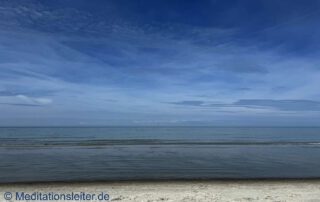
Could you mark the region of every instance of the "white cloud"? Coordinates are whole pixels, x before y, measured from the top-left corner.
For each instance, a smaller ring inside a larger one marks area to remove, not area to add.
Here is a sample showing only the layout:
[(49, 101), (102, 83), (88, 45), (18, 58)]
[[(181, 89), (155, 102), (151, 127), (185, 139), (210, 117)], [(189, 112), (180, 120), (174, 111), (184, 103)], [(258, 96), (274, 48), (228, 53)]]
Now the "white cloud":
[(22, 101), (26, 104), (32, 104), (47, 105), (52, 103), (52, 99), (47, 98), (31, 97), (24, 95), (18, 95), (15, 97)]

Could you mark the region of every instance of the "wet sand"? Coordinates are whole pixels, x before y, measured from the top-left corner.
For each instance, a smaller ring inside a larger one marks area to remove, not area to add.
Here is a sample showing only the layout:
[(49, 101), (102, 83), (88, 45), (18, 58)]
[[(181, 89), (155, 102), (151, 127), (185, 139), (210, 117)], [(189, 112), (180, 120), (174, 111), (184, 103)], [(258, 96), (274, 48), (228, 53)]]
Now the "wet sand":
[(193, 201), (278, 201), (299, 201), (320, 202), (320, 180), (260, 180), (255, 181), (172, 181), (150, 182), (101, 182), (79, 183), (46, 183), (24, 184), (4, 184), (0, 185), (0, 201), (5, 201), (4, 196), (4, 192), (11, 192), (14, 198), (10, 201), (15, 201), (15, 192), (23, 192), (31, 194), (35, 192), (48, 193), (52, 192), (60, 194), (63, 193), (78, 193), (83, 192), (93, 194), (98, 194), (102, 192), (107, 193), (110, 197), (109, 201), (131, 201), (144, 202), (159, 201), (182, 201), (186, 202)]

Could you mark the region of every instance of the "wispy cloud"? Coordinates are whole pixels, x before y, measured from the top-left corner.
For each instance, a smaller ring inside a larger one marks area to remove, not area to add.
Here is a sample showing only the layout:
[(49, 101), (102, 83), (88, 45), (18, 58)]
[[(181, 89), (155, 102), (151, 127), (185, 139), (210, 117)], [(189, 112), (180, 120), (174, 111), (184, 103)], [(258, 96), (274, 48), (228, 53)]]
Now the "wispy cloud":
[(0, 105), (7, 105), (11, 106), (26, 107), (40, 107), (44, 105), (35, 104), (31, 104), (17, 103), (0, 103)]
[(191, 106), (201, 106), (206, 102), (200, 101), (192, 101), (188, 100), (188, 101), (171, 102), (168, 103), (171, 104), (180, 105)]
[(44, 105), (52, 103), (52, 100), (48, 98), (38, 98), (30, 97), (23, 95), (17, 95), (16, 97), (22, 101), (26, 102), (27, 103), (31, 103), (40, 104)]
[(283, 111), (320, 111), (320, 101), (306, 100), (282, 100), (262, 99), (243, 99), (230, 103), (215, 103), (203, 101), (187, 101), (169, 102), (169, 104), (188, 106), (204, 107), (215, 108), (234, 108), (241, 107), (252, 108), (256, 107)]
[(288, 111), (320, 111), (320, 103), (319, 101), (307, 100), (281, 100), (261, 99), (247, 99), (245, 100), (240, 100), (234, 103), (234, 105), (243, 106), (252, 106), (269, 107), (281, 110)]
[[(100, 5), (90, 2), (71, 1), (56, 3), (13, 0), (1, 2), (0, 10), (0, 102), (6, 104), (10, 109), (1, 108), (3, 118), (8, 114), (31, 115), (29, 110), (24, 111), (22, 106), (40, 105), (32, 113), (42, 113), (44, 117), (69, 116), (68, 110), (75, 118), (88, 113), (88, 119), (94, 120), (98, 117), (102, 120), (133, 118), (138, 115), (143, 123), (144, 118), (149, 120), (152, 115), (158, 118), (188, 121), (188, 117), (201, 117), (210, 120), (215, 112), (222, 119), (235, 111), (239, 117), (253, 111), (252, 116), (263, 115), (270, 115), (270, 111), (278, 113), (297, 111), (303, 116), (310, 117), (309, 112), (318, 113), (320, 77), (318, 44), (319, 40), (316, 36), (320, 31), (314, 9), (318, 6), (311, 3), (310, 11), (311, 17), (305, 13), (300, 4), (294, 3), (290, 4), (296, 12), (284, 15), (282, 3), (270, 3), (263, 8), (252, 1), (252, 7), (246, 4), (225, 5), (218, 1), (214, 2), (204, 1), (200, 5), (195, 2), (182, 12), (181, 7), (170, 3), (166, 5), (160, 2), (156, 9), (146, 1), (143, 5), (147, 8), (131, 4), (104, 2)], [(242, 9), (248, 9), (247, 16), (243, 14)], [(98, 115), (97, 111), (109, 112)], [(204, 108), (210, 108), (210, 112), (205, 112)], [(262, 16), (255, 17), (260, 12)], [(145, 9), (149, 12), (140, 12)]]

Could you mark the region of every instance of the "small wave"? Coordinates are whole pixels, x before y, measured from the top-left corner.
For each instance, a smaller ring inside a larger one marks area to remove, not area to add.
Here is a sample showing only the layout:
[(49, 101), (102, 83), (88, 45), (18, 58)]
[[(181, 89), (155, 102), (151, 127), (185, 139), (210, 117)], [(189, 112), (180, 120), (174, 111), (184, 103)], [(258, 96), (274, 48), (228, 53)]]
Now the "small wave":
[(26, 140), (18, 139), (20, 140), (9, 139), (11, 140), (6, 139), (5, 141), (0, 141), (0, 147), (55, 147), (64, 146), (68, 147), (73, 146), (87, 147), (94, 146), (107, 146), (144, 145), (179, 145), (209, 145), (226, 146), (231, 145), (246, 146), (264, 145), (268, 146), (294, 145), (299, 145), (303, 146), (312, 145), (320, 145), (320, 142), (306, 142), (284, 141), (223, 141), (201, 140), (174, 140), (152, 139), (130, 139), (96, 140), (57, 140)]
[(320, 145), (320, 142), (311, 142), (313, 143), (308, 143), (311, 145)]

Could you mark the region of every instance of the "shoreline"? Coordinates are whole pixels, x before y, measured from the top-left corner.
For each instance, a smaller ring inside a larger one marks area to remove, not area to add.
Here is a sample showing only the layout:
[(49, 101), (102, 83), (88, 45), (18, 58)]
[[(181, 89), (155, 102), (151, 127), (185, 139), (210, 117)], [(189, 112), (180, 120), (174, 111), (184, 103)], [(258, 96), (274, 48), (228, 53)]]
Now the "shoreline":
[(94, 193), (98, 193), (103, 192), (108, 193), (110, 197), (110, 201), (184, 201), (308, 201), (313, 202), (320, 201), (320, 179), (306, 179), (300, 180), (296, 179), (278, 180), (280, 179), (262, 180), (247, 180), (176, 180), (170, 181), (166, 180), (160, 181), (142, 181), (84, 182), (59, 182), (37, 183), (20, 183), (0, 184), (0, 201), (4, 201), (3, 196), (4, 192), (24, 192), (28, 193), (39, 192), (46, 193), (50, 192), (61, 193), (79, 192)]
[(285, 178), (287, 177), (281, 178), (276, 177), (274, 178), (270, 177), (262, 178), (228, 178), (222, 177), (224, 178), (194, 179), (131, 179), (125, 180), (121, 179), (117, 180), (82, 180), (76, 181), (78, 180), (54, 181), (36, 181), (14, 182), (0, 182), (0, 186), (21, 185), (41, 185), (45, 184), (48, 185), (52, 184), (56, 185), (61, 184), (61, 185), (66, 184), (108, 184), (120, 183), (122, 184), (129, 183), (203, 183), (208, 183), (212, 182), (214, 183), (233, 182), (231, 183), (237, 182), (242, 183), (269, 182), (285, 182), (283, 181), (296, 183), (305, 182), (320, 182), (320, 177), (309, 177)]

